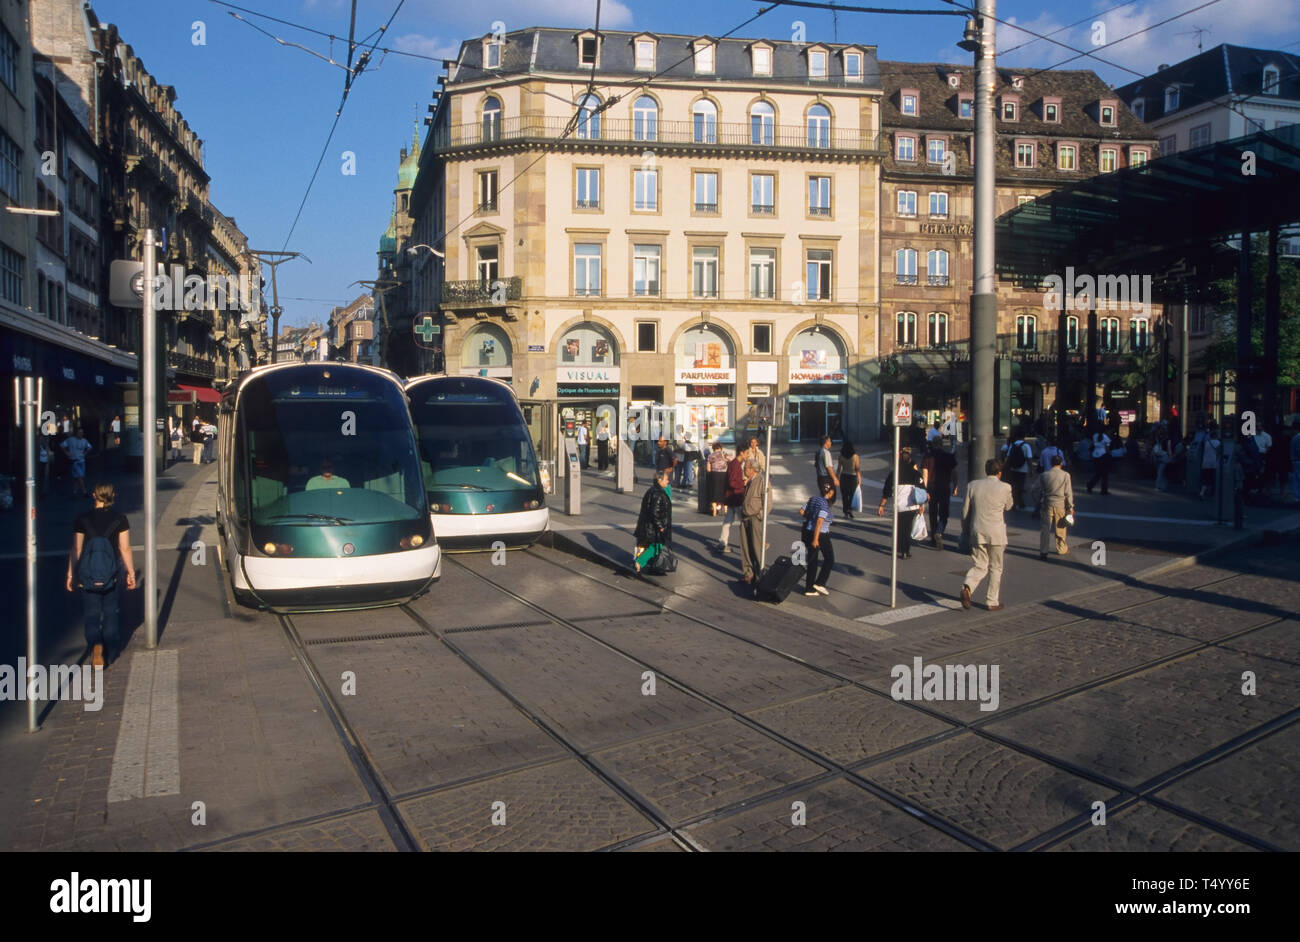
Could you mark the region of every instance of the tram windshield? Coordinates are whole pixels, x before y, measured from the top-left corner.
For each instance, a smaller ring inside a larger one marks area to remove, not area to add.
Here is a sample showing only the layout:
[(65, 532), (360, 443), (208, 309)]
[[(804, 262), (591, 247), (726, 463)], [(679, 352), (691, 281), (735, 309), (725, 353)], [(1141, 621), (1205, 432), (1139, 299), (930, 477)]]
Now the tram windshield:
[(417, 429), (425, 485), (431, 491), (438, 489), (474, 491), (515, 491), (541, 488), (538, 467), (530, 435), (518, 406), (509, 392), (491, 385), (452, 380), (450, 384), (430, 383), (424, 388), (417, 386), (408, 390), (412, 398), (412, 413)]
[(245, 390), (240, 402), (242, 442), (254, 523), (320, 526), (379, 523), (418, 519), (427, 513), (426, 496), (419, 477), (414, 438), (402, 394), (396, 386), (375, 376), (339, 371), (331, 377), (288, 370), (266, 376)]

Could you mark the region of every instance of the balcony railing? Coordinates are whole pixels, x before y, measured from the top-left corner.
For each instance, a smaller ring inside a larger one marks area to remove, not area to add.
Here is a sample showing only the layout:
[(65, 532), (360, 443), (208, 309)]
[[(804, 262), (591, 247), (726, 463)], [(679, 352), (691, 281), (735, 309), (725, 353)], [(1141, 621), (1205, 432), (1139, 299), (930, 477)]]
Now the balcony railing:
[(707, 213), (718, 213), (718, 204), (715, 202), (694, 202), (694, 208), (696, 212)]
[[(756, 139), (748, 123), (719, 123), (705, 127), (690, 121), (659, 121), (651, 122), (609, 118), (603, 115), (597, 120), (589, 119), (565, 139), (579, 143), (606, 143), (667, 144), (771, 150), (878, 152), (881, 145), (881, 135), (850, 129), (835, 129), (828, 133), (820, 129), (812, 133), (803, 125), (779, 126), (766, 131)], [(525, 115), (486, 124), (479, 122), (452, 126), (435, 131), (433, 145), (436, 152), (525, 140), (558, 141), (569, 124), (568, 117)]]
[(809, 215), (814, 216), (818, 216), (831, 217), (831, 208), (828, 206), (809, 206)]
[(896, 284), (903, 285), (916, 285), (918, 281), (916, 274), (900, 274), (896, 274)]
[(486, 280), (478, 280), (446, 281), (441, 284), (439, 298), (443, 305), (499, 304), (520, 299), (522, 287), (522, 277), (515, 277)]
[(931, 286), (946, 286), (949, 282), (949, 276), (946, 274), (927, 274), (927, 284)]
[(754, 214), (775, 214), (775, 204), (751, 204), (751, 212)]
[(169, 351), (168, 358), (169, 365), (179, 372), (211, 378), (215, 376), (215, 366), (212, 360)]

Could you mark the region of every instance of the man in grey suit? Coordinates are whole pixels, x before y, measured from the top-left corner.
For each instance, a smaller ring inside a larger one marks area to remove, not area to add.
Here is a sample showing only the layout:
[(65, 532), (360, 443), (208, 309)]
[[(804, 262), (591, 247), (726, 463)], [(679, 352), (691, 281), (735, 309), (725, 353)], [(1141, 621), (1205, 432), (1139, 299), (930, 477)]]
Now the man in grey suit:
[(964, 609), (970, 609), (972, 593), (987, 574), (989, 578), (986, 601), (988, 610), (997, 611), (1004, 607), (998, 601), (1002, 573), (1004, 552), (1007, 541), (1004, 513), (1014, 507), (1011, 485), (1000, 480), (1001, 462), (994, 457), (985, 462), (986, 479), (970, 482), (967, 488), (963, 508), (963, 524), (970, 527), (971, 556), (974, 564), (965, 576), (961, 590), (961, 603)]
[(1040, 559), (1046, 559), (1050, 548), (1054, 542), (1056, 554), (1065, 555), (1069, 552), (1066, 540), (1066, 518), (1073, 513), (1073, 495), (1071, 478), (1062, 466), (1062, 459), (1059, 453), (1051, 455), (1051, 468), (1036, 480), (1032, 490), (1032, 497), (1038, 504), (1041, 516)]

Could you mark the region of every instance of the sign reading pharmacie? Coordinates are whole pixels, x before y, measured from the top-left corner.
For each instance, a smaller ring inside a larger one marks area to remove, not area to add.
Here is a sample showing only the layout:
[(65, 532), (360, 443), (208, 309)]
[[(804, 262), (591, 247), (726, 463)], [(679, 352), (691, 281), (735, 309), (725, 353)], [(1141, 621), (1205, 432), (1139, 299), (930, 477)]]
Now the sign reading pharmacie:
[(679, 385), (716, 385), (733, 384), (736, 380), (736, 370), (732, 368), (677, 368), (674, 381)]

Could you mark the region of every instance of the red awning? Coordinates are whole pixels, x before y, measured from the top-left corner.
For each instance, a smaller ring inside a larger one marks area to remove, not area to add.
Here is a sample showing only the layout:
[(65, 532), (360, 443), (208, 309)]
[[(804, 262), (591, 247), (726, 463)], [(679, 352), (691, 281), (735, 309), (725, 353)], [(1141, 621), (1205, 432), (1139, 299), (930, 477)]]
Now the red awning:
[(216, 390), (210, 387), (203, 387), (194, 385), (180, 384), (176, 384), (176, 389), (195, 393), (199, 402), (210, 403), (220, 403), (222, 399), (222, 394)]

